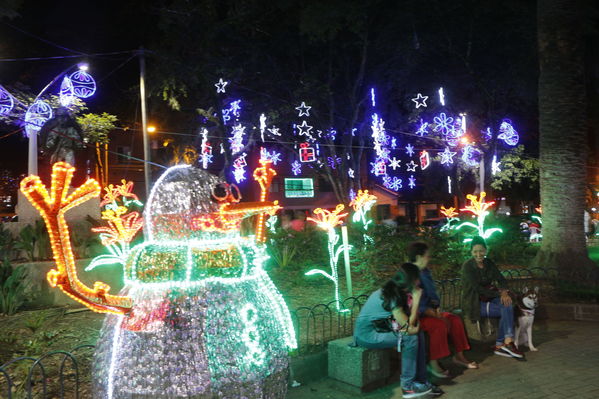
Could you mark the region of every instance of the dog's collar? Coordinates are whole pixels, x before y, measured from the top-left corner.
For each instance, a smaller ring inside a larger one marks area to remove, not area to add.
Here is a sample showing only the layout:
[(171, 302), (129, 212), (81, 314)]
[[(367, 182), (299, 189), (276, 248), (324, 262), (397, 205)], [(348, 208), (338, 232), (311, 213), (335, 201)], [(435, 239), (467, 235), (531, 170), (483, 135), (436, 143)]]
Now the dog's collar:
[(522, 307), (520, 308), (521, 310), (524, 314), (533, 315), (535, 314), (535, 310), (533, 309), (531, 309)]

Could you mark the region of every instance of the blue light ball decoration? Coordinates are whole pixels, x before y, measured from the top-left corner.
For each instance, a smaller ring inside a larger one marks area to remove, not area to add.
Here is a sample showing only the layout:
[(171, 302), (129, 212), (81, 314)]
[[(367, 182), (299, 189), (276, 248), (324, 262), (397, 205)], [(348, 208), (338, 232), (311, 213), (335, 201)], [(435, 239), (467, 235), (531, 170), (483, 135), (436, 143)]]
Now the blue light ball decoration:
[(73, 91), (76, 96), (80, 98), (86, 98), (90, 97), (95, 94), (96, 88), (96, 83), (92, 76), (86, 72), (82, 70), (77, 70), (70, 75), (69, 78), (71, 80), (73, 87)]
[(65, 76), (61, 84), (59, 94), (59, 100), (60, 104), (64, 107), (68, 107), (72, 104), (75, 97), (73, 83), (69, 77)]
[(27, 110), (25, 116), (25, 130), (28, 137), (29, 137), (33, 134), (37, 134), (41, 128), (48, 120), (52, 118), (53, 114), (52, 108), (49, 104), (42, 100), (36, 100)]
[(8, 91), (1, 86), (0, 87), (0, 115), (6, 115), (10, 113), (14, 107), (14, 100), (13, 98)]

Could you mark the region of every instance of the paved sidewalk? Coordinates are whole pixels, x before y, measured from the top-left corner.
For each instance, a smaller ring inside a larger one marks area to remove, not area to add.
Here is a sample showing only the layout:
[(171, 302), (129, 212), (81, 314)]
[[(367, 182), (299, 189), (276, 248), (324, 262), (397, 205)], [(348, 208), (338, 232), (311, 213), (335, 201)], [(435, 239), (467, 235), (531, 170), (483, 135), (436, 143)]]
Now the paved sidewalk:
[[(466, 370), (455, 368), (452, 364), (449, 369), (457, 376), (450, 380), (433, 381), (441, 386), (446, 393), (442, 398), (508, 399), (515, 398), (535, 399), (546, 398), (569, 398), (584, 399), (599, 398), (599, 323), (588, 322), (550, 321), (541, 321), (534, 324), (533, 341), (539, 352), (526, 352), (526, 362), (494, 355), (488, 347), (478, 346), (469, 352), (469, 357), (482, 364), (479, 370)], [(339, 390), (329, 378), (295, 388), (290, 388), (287, 399), (318, 399), (322, 398), (341, 399), (361, 398), (366, 399), (401, 399), (401, 390), (398, 384), (386, 387), (364, 395), (350, 394)]]

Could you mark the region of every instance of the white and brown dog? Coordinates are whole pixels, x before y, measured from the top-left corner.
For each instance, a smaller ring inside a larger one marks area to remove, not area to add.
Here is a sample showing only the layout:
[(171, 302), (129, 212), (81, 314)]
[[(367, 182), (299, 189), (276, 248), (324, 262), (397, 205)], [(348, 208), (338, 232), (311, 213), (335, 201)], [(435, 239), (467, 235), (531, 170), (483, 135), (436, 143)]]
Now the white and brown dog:
[(538, 296), (539, 288), (535, 287), (533, 291), (529, 291), (527, 287), (524, 287), (522, 295), (519, 297), (517, 305), (518, 311), (518, 324), (516, 328), (515, 344), (517, 348), (520, 344), (527, 345), (531, 351), (539, 351), (532, 343), (532, 329), (535, 315), (535, 311), (538, 305)]

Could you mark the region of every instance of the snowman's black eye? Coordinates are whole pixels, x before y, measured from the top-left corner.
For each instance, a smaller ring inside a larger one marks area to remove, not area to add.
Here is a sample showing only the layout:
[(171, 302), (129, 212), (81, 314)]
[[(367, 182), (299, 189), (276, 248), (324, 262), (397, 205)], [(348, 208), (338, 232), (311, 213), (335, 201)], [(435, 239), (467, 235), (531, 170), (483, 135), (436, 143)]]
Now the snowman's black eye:
[(228, 184), (226, 183), (218, 183), (213, 186), (212, 190), (212, 194), (213, 198), (220, 202), (221, 201), (225, 201), (230, 194), (230, 189)]

